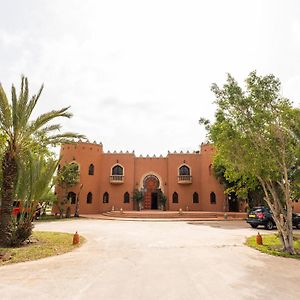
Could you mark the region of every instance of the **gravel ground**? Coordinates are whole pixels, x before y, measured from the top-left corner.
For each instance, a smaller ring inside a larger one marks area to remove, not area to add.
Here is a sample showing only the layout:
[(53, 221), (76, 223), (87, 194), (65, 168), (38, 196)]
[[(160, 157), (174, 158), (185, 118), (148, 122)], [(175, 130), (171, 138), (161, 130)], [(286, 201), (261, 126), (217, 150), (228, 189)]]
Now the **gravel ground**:
[(79, 249), (63, 255), (25, 263), (0, 267), (0, 299), (86, 299), (131, 300), (162, 299), (166, 300), (221, 299), (300, 299), (300, 261), (269, 256), (244, 246), (245, 237), (258, 233), (242, 221), (225, 222), (145, 222), (89, 220), (84, 219), (72, 221), (60, 221), (36, 224), (36, 230), (71, 232), (78, 231), (89, 240)]

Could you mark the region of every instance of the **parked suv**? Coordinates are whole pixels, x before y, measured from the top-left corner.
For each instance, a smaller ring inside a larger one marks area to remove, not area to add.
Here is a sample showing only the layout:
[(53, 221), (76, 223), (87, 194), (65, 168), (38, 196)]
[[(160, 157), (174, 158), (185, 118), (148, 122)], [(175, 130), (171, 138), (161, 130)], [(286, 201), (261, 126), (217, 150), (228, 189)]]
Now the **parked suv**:
[[(269, 208), (268, 208), (264, 206), (259, 206), (261, 207), (255, 207), (248, 213), (246, 221), (250, 224), (252, 228), (257, 228), (259, 225), (263, 225), (266, 229), (271, 230), (275, 225), (275, 223), (273, 219), (272, 213)], [(300, 229), (300, 215), (293, 212), (292, 216), (292, 220), (293, 226), (294, 226), (298, 229)]]

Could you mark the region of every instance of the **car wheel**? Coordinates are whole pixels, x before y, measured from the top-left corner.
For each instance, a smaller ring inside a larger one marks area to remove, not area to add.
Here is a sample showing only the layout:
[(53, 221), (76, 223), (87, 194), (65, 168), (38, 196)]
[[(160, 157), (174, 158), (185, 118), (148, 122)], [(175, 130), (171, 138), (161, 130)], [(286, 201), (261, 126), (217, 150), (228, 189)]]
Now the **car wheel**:
[(259, 226), (255, 224), (250, 224), (252, 228), (257, 228)]
[(296, 224), (296, 228), (299, 229), (300, 229), (300, 222), (299, 222)]
[(272, 221), (268, 221), (265, 226), (265, 229), (270, 230), (274, 229), (273, 228), (273, 224)]

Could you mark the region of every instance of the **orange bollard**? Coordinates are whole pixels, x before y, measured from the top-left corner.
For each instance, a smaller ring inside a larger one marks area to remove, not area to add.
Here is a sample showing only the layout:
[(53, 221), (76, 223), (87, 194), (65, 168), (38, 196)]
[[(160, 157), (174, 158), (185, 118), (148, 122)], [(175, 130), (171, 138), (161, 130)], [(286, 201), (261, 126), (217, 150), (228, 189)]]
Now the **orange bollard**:
[(79, 244), (80, 242), (80, 237), (77, 231), (76, 232), (73, 237), (73, 245)]
[(257, 245), (263, 245), (262, 237), (258, 231), (258, 233), (256, 237), (256, 241)]

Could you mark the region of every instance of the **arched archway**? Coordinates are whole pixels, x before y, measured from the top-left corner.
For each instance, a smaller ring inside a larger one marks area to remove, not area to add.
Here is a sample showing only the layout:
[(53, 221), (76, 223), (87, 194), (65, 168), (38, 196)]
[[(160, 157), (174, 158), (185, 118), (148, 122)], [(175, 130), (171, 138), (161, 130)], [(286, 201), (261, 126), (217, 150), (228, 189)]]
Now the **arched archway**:
[(159, 188), (160, 184), (159, 180), (156, 176), (151, 174), (146, 176), (143, 181), (144, 195), (144, 209), (158, 209), (158, 204), (159, 198), (158, 200), (159, 194)]

